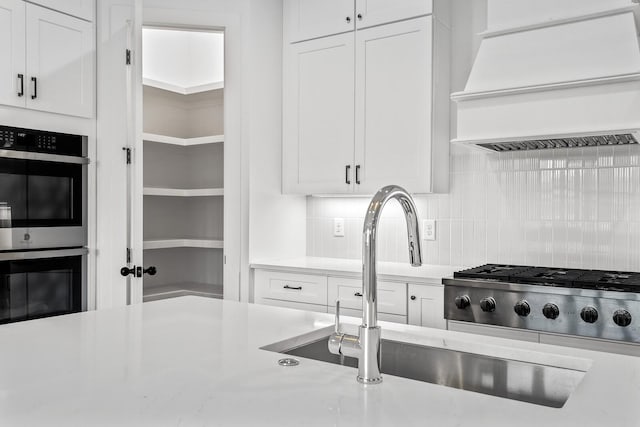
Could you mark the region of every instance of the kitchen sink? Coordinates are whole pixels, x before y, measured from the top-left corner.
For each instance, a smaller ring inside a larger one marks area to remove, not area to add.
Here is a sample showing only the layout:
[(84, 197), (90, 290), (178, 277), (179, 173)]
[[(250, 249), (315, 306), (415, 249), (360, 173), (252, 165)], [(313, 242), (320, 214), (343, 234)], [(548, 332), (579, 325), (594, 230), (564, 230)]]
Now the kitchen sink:
[[(586, 373), (585, 365), (564, 367), (503, 358), (443, 348), (420, 345), (386, 339), (382, 339), (381, 354), (381, 372), (385, 374), (519, 401), (561, 409)], [(358, 359), (333, 354), (328, 351), (327, 342), (332, 329), (326, 328), (262, 347), (262, 349), (299, 357), (357, 368)]]

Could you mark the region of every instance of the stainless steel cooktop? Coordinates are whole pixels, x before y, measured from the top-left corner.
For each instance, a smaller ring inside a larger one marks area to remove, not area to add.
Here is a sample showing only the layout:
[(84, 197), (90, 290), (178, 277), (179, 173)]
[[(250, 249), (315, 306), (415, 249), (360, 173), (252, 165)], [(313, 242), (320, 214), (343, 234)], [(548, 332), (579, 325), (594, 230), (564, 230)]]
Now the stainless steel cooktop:
[(491, 264), (454, 273), (454, 277), (442, 279), (445, 286), (445, 319), (548, 332), (640, 343), (640, 273)]

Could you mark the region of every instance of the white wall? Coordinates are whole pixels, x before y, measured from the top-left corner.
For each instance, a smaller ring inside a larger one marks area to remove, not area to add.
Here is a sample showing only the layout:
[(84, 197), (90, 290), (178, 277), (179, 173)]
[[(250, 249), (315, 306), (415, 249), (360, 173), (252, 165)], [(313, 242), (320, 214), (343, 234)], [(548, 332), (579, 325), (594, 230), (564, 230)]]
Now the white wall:
[[(473, 151), (468, 148), (453, 146), (450, 160), (451, 189), (448, 194), (415, 197), (420, 218), (437, 219), (437, 241), (423, 243), (427, 263), (471, 266), (489, 262), (601, 269), (640, 270), (640, 147), (610, 147), (495, 154)], [(352, 258), (361, 257), (361, 230), (368, 199), (322, 198), (309, 197), (307, 201), (307, 255)], [(482, 31), (486, 22), (482, 2), (475, 0), (455, 0), (453, 10), (453, 35), (452, 92), (463, 89), (479, 41), (472, 34)], [(407, 262), (406, 232), (400, 210), (390, 205), (383, 218), (379, 242), (380, 260)], [(345, 218), (346, 236), (341, 238), (331, 236), (334, 217)], [(455, 113), (452, 117), (452, 136), (455, 135)]]

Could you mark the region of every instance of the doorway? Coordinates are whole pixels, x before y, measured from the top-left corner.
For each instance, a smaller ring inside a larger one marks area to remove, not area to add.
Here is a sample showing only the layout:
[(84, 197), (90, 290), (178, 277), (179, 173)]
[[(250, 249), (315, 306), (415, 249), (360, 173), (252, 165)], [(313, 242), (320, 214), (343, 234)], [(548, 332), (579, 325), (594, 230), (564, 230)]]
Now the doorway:
[(143, 255), (147, 273), (143, 278), (142, 300), (149, 301), (187, 295), (195, 295), (219, 298), (223, 296), (224, 231), (224, 32), (152, 26), (142, 28), (143, 121), (142, 202)]

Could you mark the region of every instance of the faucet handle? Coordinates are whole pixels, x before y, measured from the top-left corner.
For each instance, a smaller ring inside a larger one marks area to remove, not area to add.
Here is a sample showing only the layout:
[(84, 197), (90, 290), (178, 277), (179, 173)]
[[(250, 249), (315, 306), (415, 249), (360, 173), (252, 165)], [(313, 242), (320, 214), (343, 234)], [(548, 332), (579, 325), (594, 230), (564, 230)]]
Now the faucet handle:
[(340, 334), (340, 301), (338, 298), (336, 301), (335, 308), (336, 306), (335, 313), (335, 320), (334, 331), (336, 334)]

